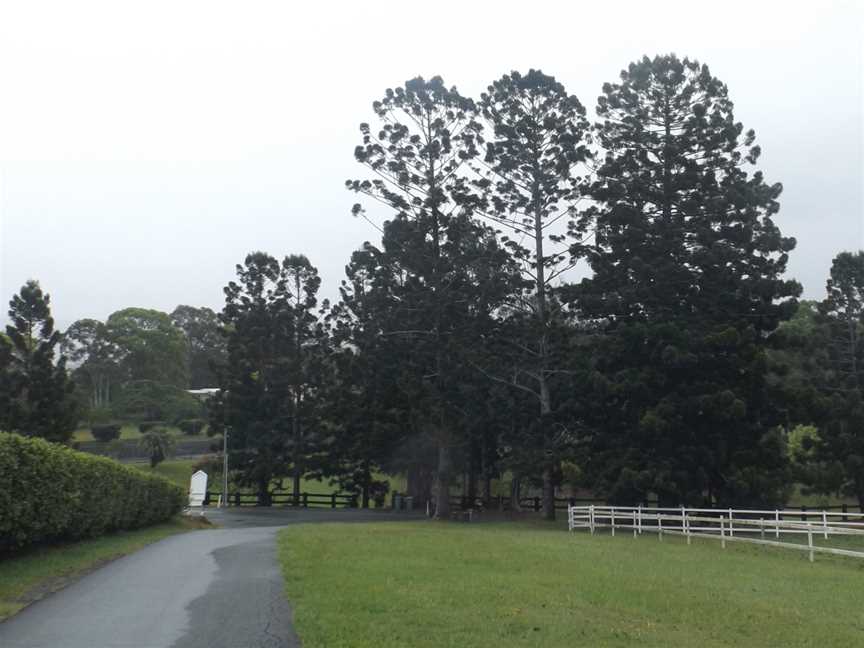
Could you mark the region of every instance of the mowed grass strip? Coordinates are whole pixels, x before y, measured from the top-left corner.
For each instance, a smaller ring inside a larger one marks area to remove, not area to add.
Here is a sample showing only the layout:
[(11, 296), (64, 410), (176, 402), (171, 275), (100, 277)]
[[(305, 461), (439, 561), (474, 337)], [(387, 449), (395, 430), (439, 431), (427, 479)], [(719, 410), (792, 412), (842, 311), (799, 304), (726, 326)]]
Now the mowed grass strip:
[(304, 647), (507, 646), (845, 646), (864, 645), (864, 561), (819, 556), (813, 565), (802, 552), (732, 544), (725, 550), (714, 540), (695, 540), (692, 546), (671, 537), (660, 543), (656, 537), (571, 535), (557, 528), (523, 524), (461, 524), (384, 522), (352, 525), (324, 524), (292, 526), (279, 533), (279, 555), (295, 622)]
[(36, 548), (0, 559), (0, 621), (13, 615), (31, 603), (61, 588), (102, 564), (133, 552), (147, 545), (174, 534), (205, 527), (206, 523), (196, 519), (179, 517), (168, 522), (139, 530), (120, 532), (81, 542)]

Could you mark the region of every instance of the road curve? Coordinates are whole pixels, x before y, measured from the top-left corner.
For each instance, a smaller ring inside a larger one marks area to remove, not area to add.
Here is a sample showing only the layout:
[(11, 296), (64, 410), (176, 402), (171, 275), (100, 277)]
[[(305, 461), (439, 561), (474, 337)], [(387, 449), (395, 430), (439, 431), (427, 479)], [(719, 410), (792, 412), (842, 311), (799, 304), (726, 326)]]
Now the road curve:
[(211, 515), (224, 528), (196, 531), (169, 537), (106, 565), (64, 589), (36, 603), (0, 625), (0, 647), (7, 648), (289, 648), (301, 645), (291, 625), (291, 609), (283, 593), (283, 581), (276, 557), (275, 536), (281, 525), (302, 522), (392, 520), (409, 518), (380, 512), (328, 511), (289, 511), (282, 509), (231, 509)]

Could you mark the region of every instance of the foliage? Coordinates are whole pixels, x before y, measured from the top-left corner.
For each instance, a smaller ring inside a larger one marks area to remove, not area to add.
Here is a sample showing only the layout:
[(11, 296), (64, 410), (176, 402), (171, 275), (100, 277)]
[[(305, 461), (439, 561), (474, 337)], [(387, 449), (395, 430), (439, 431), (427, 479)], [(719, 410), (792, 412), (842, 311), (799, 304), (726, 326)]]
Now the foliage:
[(214, 434), (230, 427), (228, 440), (233, 466), (240, 472), (239, 483), (256, 485), (262, 505), (269, 503), (269, 484), (274, 476), (288, 473), (289, 466), (293, 468), (295, 483), (306, 471), (320, 431), (318, 413), (320, 406), (317, 396), (324, 376), (323, 360), (326, 353), (326, 334), (315, 313), (316, 295), (320, 282), (316, 270), (305, 256), (288, 256), (281, 262), (260, 251), (246, 256), (244, 265), (237, 267), (238, 280), (225, 287), (226, 303), (221, 317), (227, 337), (228, 361), (220, 371), (220, 392), (209, 407), (211, 430)]
[[(499, 343), (495, 348), (496, 361), (505, 371), (493, 378), (522, 391), (534, 400), (535, 417), (511, 449), (525, 461), (529, 452), (536, 457), (535, 471), (543, 475), (543, 517), (555, 519), (554, 488), (561, 460), (565, 458), (572, 435), (562, 435), (558, 415), (560, 383), (571, 363), (566, 353), (569, 338), (578, 333), (567, 325), (573, 315), (557, 297), (559, 282), (581, 254), (583, 238), (590, 222), (577, 208), (584, 182), (576, 172), (592, 156), (587, 144), (590, 137), (584, 106), (554, 78), (534, 69), (523, 75), (515, 71), (494, 82), (481, 97), (480, 107), (492, 133), (476, 184), (489, 196), (483, 214), (507, 230), (502, 242), (520, 267), (524, 281), (516, 285), (501, 314), (503, 322), (498, 332)], [(566, 246), (566, 234), (577, 239)]]
[(203, 412), (203, 406), (196, 398), (183, 390), (172, 385), (148, 380), (139, 380), (123, 383), (112, 405), (112, 410), (117, 418), (125, 420), (162, 421), (174, 423), (180, 420), (199, 417)]
[(218, 315), (211, 309), (204, 307), (199, 308), (180, 304), (170, 315), (173, 325), (182, 331), (186, 339), (189, 373), (189, 386), (193, 389), (213, 387), (217, 384), (217, 378), (212, 367), (224, 364), (226, 356), (225, 338), (221, 333)]
[(820, 439), (817, 448), (817, 455), (822, 464), (816, 483), (821, 484), (822, 490), (837, 491), (852, 495), (864, 506), (864, 250), (856, 253), (843, 252), (835, 256), (827, 283), (827, 297), (818, 307), (824, 326), (825, 349), (823, 371), (819, 385), (822, 395), (819, 421)]
[(91, 426), (91, 434), (97, 441), (106, 442), (120, 438), (121, 425), (116, 423), (105, 423), (103, 424), (95, 424)]
[(188, 388), (189, 374), (186, 339), (183, 332), (173, 324), (170, 316), (160, 311), (140, 308), (127, 308), (111, 314), (105, 324), (108, 336), (122, 351), (122, 362), (127, 379), (135, 381), (150, 381), (183, 389)]
[(89, 404), (92, 409), (109, 407), (113, 389), (124, 377), (122, 362), (126, 354), (123, 348), (118, 345), (105, 324), (94, 319), (82, 319), (73, 323), (62, 335), (61, 348), (74, 367), (73, 376), (80, 391), (88, 395)]
[[(405, 402), (405, 417), (415, 422), (415, 430), (433, 441), (437, 449), (435, 499), (436, 515), (446, 518), (449, 513), (449, 488), (453, 470), (454, 450), (462, 446), (468, 431), (459, 409), (459, 383), (466, 373), (466, 354), (480, 344), (480, 333), (506, 289), (500, 279), (509, 261), (490, 231), (470, 216), (478, 201), (464, 175), (468, 161), (478, 156), (482, 127), (476, 119), (476, 105), (453, 88), (448, 88), (439, 76), (428, 80), (418, 77), (385, 92), (384, 97), (372, 105), (380, 127), (361, 124), (362, 144), (355, 147), (355, 159), (369, 170), (372, 179), (346, 181), (347, 188), (386, 205), (393, 217), (384, 224), (381, 249), (366, 247), (380, 263), (367, 269), (371, 283), (379, 293), (374, 303), (386, 322), (396, 327), (382, 332), (390, 338), (402, 338), (408, 351), (402, 376), (414, 396)], [(355, 204), (353, 213), (366, 217), (362, 205)]]
[(192, 419), (186, 419), (179, 421), (178, 426), (182, 433), (188, 435), (199, 435), (206, 425), (206, 420), (201, 418), (196, 418)]
[(0, 550), (6, 551), (38, 543), (76, 540), (81, 538), (94, 537), (116, 530), (139, 528), (167, 520), (179, 511), (185, 500), (183, 490), (158, 477), (145, 475), (109, 459), (81, 453), (37, 439), (29, 439), (16, 434), (0, 433)]
[(175, 441), (173, 436), (165, 427), (157, 426), (142, 432), (138, 442), (139, 447), (146, 452), (149, 457), (150, 467), (153, 468), (166, 459), (172, 456), (175, 446)]
[(782, 502), (789, 477), (783, 439), (775, 427), (784, 421), (767, 388), (766, 336), (793, 313), (800, 285), (782, 277), (795, 240), (783, 237), (773, 220), (782, 186), (766, 184), (760, 171), (747, 172), (760, 156), (754, 133), (735, 121), (726, 86), (710, 74), (706, 65), (669, 55), (634, 62), (621, 75), (620, 84), (605, 84), (598, 104), (598, 141), (608, 151), (589, 194), (597, 202), (590, 214), (597, 219), (595, 244), (589, 255), (594, 277), (584, 280), (574, 296), (582, 313), (602, 324), (604, 332), (588, 382), (594, 429), (582, 463), (588, 480), (617, 501), (638, 502), (652, 491), (666, 504), (693, 501), (765, 504)]
[(9, 317), (12, 323), (6, 326), (6, 335), (0, 338), (0, 429), (60, 442), (67, 441), (71, 436), (78, 421), (79, 407), (74, 395), (74, 384), (67, 375), (65, 355), (56, 353), (61, 335), (55, 330), (50, 308), (50, 297), (43, 292), (37, 281), (30, 280), (26, 283), (10, 302)]

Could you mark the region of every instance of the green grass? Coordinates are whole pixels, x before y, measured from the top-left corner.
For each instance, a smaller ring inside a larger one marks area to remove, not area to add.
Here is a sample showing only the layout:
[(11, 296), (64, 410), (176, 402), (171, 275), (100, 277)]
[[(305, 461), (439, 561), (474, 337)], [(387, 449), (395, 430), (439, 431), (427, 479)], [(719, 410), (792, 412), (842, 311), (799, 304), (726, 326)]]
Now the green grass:
[(358, 647), (643, 646), (859, 646), (864, 636), (864, 561), (818, 556), (813, 565), (799, 552), (732, 544), (724, 551), (716, 541), (695, 541), (691, 547), (672, 537), (661, 543), (654, 537), (570, 535), (556, 528), (522, 524), (383, 523), (349, 525), (324, 524), (293, 526), (279, 533), (279, 554), (298, 632), (305, 648), (354, 646)]
[[(198, 463), (196, 459), (176, 459), (163, 461), (155, 467), (152, 472), (164, 477), (188, 490), (194, 464)], [(331, 486), (326, 480), (322, 481), (307, 479), (301, 479), (301, 492), (320, 494), (329, 494), (339, 489), (335, 486)], [(378, 479), (389, 479), (392, 489), (405, 489), (405, 477), (397, 476), (389, 476), (379, 475)], [(207, 487), (211, 492), (221, 493), (222, 487), (220, 475), (211, 476)], [(151, 472), (148, 462), (134, 462), (129, 465), (145, 472)], [(291, 478), (283, 478), (282, 483), (283, 488), (290, 489), (291, 485)], [(255, 492), (253, 488), (248, 488), (244, 491)], [(278, 481), (274, 480), (273, 487), (277, 485)], [(233, 493), (233, 485), (229, 490)]]
[(193, 459), (179, 459), (175, 460), (167, 460), (160, 463), (155, 468), (151, 469), (148, 462), (137, 462), (126, 464), (147, 473), (159, 475), (178, 485), (187, 490), (189, 488), (191, 476), (193, 472), (193, 467), (197, 460)]
[(63, 587), (87, 572), (109, 561), (130, 553), (156, 541), (174, 534), (202, 527), (202, 523), (197, 520), (177, 517), (169, 522), (138, 530), (121, 532), (90, 540), (29, 550), (24, 553), (11, 555), (0, 560), (0, 621), (15, 614), (27, 605), (44, 596)]

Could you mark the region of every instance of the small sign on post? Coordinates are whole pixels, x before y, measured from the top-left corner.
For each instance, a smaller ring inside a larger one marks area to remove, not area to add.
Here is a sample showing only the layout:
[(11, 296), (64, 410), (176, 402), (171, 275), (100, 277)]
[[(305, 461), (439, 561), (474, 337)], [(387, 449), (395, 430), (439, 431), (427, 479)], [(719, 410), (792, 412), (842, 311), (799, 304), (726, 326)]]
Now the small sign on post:
[(189, 508), (198, 506), (202, 508), (201, 512), (203, 516), (203, 506), (207, 491), (208, 476), (206, 472), (199, 470), (193, 474), (190, 481), (189, 500)]

